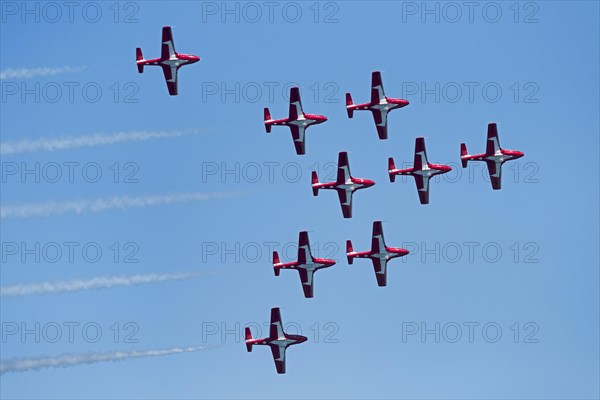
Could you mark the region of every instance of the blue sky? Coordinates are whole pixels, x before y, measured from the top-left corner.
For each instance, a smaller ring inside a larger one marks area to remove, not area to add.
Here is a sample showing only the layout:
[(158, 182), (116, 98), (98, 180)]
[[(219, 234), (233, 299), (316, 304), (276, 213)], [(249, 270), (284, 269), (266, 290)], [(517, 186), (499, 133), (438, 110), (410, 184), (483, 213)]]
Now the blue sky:
[[(598, 3), (589, 2), (477, 3), (471, 18), (465, 5), (453, 10), (443, 3), (427, 3), (428, 10), (439, 10), (439, 21), (418, 2), (276, 3), (272, 22), (267, 7), (259, 2), (260, 19), (244, 3), (227, 3), (234, 14), (223, 14), (222, 2), (120, 2), (118, 16), (112, 3), (80, 3), (70, 23), (65, 7), (56, 23), (52, 8), (25, 15), (21, 3), (2, 2), (0, 70), (73, 67), (55, 75), (2, 79), (1, 143), (123, 132), (198, 131), (181, 137), (2, 156), (2, 209), (31, 204), (188, 193), (227, 194), (222, 198), (140, 207), (2, 219), (2, 286), (98, 277), (143, 274), (201, 273), (196, 279), (54, 295), (1, 298), (2, 359), (225, 344), (214, 350), (1, 375), (0, 395), (7, 398), (599, 398), (598, 154), (599, 64)], [(388, 182), (386, 167), (389, 155), (399, 163), (412, 161), (415, 136), (425, 136), (430, 161), (459, 166), (459, 144), (465, 141), (471, 153), (484, 152), (486, 124), (497, 121), (502, 147), (523, 151), (527, 156), (504, 167), (503, 190), (494, 192), (477, 164), (432, 184), (430, 205), (421, 206), (412, 181)], [(310, 340), (288, 350), (288, 374), (278, 377), (267, 347), (246, 353), (241, 332), (245, 324), (267, 322), (271, 306), (281, 306), (283, 321), (301, 329)], [(308, 230), (315, 253), (337, 259), (339, 264), (315, 274), (315, 299), (305, 299), (295, 272), (273, 276), (269, 247), (290, 248), (301, 230)], [(340, 151), (348, 150), (353, 176), (376, 180), (375, 187), (355, 194), (354, 218), (344, 221), (335, 194), (324, 191), (315, 199), (309, 187), (311, 169), (317, 167), (323, 180)], [(267, 136), (262, 125), (262, 108), (268, 105), (274, 118), (287, 115), (286, 86), (300, 84), (305, 112), (326, 115), (330, 120), (307, 131), (307, 156), (296, 157), (288, 129), (276, 128)], [(159, 56), (160, 27), (171, 24), (177, 51), (201, 56), (201, 62), (180, 71), (179, 97), (169, 97), (159, 68), (150, 68), (139, 76), (134, 65), (134, 49), (141, 46), (146, 57)], [(356, 102), (369, 100), (370, 72), (381, 69), (387, 96), (408, 98), (410, 105), (389, 115), (390, 139), (378, 141), (371, 117), (362, 111), (347, 119), (342, 95), (349, 90)], [(411, 255), (390, 263), (387, 288), (377, 288), (370, 261), (360, 260), (348, 267), (343, 250), (345, 239), (352, 239), (356, 250), (369, 248), (372, 221), (382, 219), (388, 245), (411, 248)], [(5, 246), (49, 247), (76, 242), (73, 263), (64, 252), (57, 262), (7, 254)], [(9, 325), (34, 329), (36, 322), (47, 334), (6, 335)], [(8, 174), (6, 168), (30, 169), (40, 167), (40, 178)], [(86, 323), (103, 331), (96, 343), (81, 331)], [(47, 337), (55, 323), (64, 328), (55, 344)], [(97, 263), (81, 248), (102, 249)], [(63, 177), (54, 183), (48, 173), (58, 165)], [(67, 179), (68, 164), (75, 168), (73, 183)], [(439, 323), (439, 334), (420, 335), (423, 329), (435, 330)], [(75, 326), (73, 341), (68, 340), (68, 324)], [(453, 343), (456, 326), (461, 327), (461, 336)], [(101, 89), (98, 99), (85, 90)], [(503, 334), (494, 340), (497, 326)]]

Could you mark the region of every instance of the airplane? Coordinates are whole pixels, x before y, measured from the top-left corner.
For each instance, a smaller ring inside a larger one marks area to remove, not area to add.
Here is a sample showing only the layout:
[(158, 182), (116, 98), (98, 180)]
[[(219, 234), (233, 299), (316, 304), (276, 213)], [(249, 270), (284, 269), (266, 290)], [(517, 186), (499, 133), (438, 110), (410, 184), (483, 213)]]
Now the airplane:
[(271, 308), (271, 316), (269, 337), (257, 339), (253, 338), (249, 327), (245, 327), (245, 342), (248, 352), (252, 352), (252, 345), (268, 345), (271, 349), (276, 368), (278, 374), (282, 374), (286, 373), (286, 365), (285, 356), (287, 347), (305, 342), (308, 338), (302, 335), (288, 334), (284, 333), (279, 307)]
[(447, 165), (437, 164), (432, 164), (428, 162), (427, 157), (424, 138), (419, 136), (416, 140), (415, 144), (414, 167), (400, 170), (396, 169), (394, 161), (391, 156), (388, 160), (388, 173), (391, 182), (395, 182), (395, 175), (410, 175), (414, 177), (418, 192), (421, 205), (422, 204), (429, 204), (429, 184), (431, 177), (449, 172), (453, 169)]
[(330, 267), (336, 264), (334, 260), (313, 257), (310, 250), (308, 234), (305, 230), (299, 233), (298, 258), (296, 262), (281, 263), (277, 250), (273, 252), (273, 265), (275, 276), (279, 276), (281, 269), (290, 269), (297, 270), (299, 273), (305, 297), (308, 298), (312, 298), (314, 294), (313, 277), (315, 272), (320, 269)]
[(501, 180), (502, 164), (507, 161), (517, 159), (525, 155), (523, 152), (512, 150), (506, 150), (501, 148), (499, 142), (497, 127), (496, 123), (489, 123), (488, 127), (486, 147), (486, 152), (483, 154), (469, 155), (465, 143), (461, 143), (461, 159), (462, 167), (466, 169), (468, 161), (484, 161), (486, 162), (493, 190), (497, 190), (501, 189)]
[(389, 260), (409, 254), (408, 250), (401, 248), (387, 247), (385, 244), (381, 221), (374, 221), (373, 224), (372, 243), (370, 251), (354, 252), (351, 240), (346, 240), (346, 251), (348, 262), (349, 264), (353, 264), (353, 258), (370, 258), (373, 264), (378, 285), (382, 287), (386, 286), (387, 276), (387, 264)]
[(340, 152), (338, 158), (337, 180), (334, 182), (324, 183), (320, 183), (316, 171), (312, 171), (312, 188), (314, 196), (318, 196), (319, 189), (332, 189), (337, 191), (344, 218), (352, 218), (352, 196), (355, 191), (373, 186), (375, 182), (371, 180), (359, 178), (354, 178), (351, 176), (347, 152)]
[(379, 138), (379, 139), (384, 140), (388, 138), (388, 131), (387, 122), (388, 112), (394, 109), (405, 107), (410, 103), (406, 99), (391, 98), (385, 97), (380, 71), (374, 71), (372, 74), (371, 97), (370, 102), (356, 105), (354, 104), (350, 93), (346, 93), (346, 109), (349, 118), (353, 118), (353, 114), (355, 110), (369, 110), (372, 112)]
[(136, 61), (139, 74), (142, 74), (145, 66), (159, 65), (163, 70), (164, 75), (170, 95), (178, 95), (178, 71), (180, 67), (198, 62), (200, 58), (194, 55), (182, 54), (177, 53), (175, 50), (171, 28), (170, 26), (163, 26), (162, 31), (161, 57), (147, 60), (143, 57), (141, 48), (136, 48)]
[(319, 124), (328, 120), (325, 116), (313, 114), (307, 114), (303, 112), (301, 101), (300, 92), (298, 87), (292, 87), (290, 90), (289, 113), (289, 117), (275, 120), (271, 118), (270, 112), (268, 108), (264, 108), (264, 121), (266, 132), (270, 134), (272, 126), (277, 125), (287, 126), (290, 128), (297, 155), (305, 155), (305, 131), (309, 126)]

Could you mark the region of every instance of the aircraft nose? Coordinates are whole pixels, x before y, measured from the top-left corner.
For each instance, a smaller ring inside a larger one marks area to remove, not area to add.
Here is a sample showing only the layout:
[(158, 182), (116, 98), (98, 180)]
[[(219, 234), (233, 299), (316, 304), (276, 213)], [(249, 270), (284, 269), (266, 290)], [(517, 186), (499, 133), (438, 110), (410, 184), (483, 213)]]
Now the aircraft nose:
[(410, 104), (408, 100), (403, 100), (402, 105), (402, 106), (406, 106)]

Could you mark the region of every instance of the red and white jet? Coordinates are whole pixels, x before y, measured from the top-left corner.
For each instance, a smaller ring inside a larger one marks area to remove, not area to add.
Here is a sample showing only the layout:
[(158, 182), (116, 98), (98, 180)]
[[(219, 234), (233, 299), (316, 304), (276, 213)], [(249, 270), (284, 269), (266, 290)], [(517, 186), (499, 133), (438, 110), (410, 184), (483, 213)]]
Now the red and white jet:
[(161, 56), (157, 58), (146, 60), (143, 57), (141, 48), (136, 48), (136, 56), (138, 72), (143, 73), (145, 64), (149, 66), (156, 65), (162, 67), (164, 75), (170, 95), (178, 95), (178, 71), (180, 67), (198, 62), (200, 58), (194, 55), (180, 54), (175, 51), (174, 44), (170, 25), (162, 28), (162, 33)]
[(286, 373), (286, 366), (285, 357), (287, 347), (305, 342), (308, 338), (301, 335), (287, 334), (283, 331), (283, 327), (279, 308), (276, 307), (271, 309), (270, 333), (268, 338), (253, 339), (249, 326), (245, 328), (245, 341), (248, 352), (252, 352), (252, 345), (268, 345), (271, 349), (277, 372), (277, 373), (282, 374)]
[(387, 264), (389, 260), (409, 254), (408, 250), (401, 248), (387, 247), (385, 243), (384, 238), (381, 221), (374, 221), (373, 224), (372, 243), (370, 251), (356, 252), (353, 249), (352, 242), (348, 239), (346, 243), (346, 248), (348, 263), (352, 264), (354, 258), (370, 258), (373, 264), (377, 280), (378, 286), (386, 286), (387, 278)]
[(275, 120), (271, 118), (270, 112), (268, 108), (264, 108), (264, 120), (265, 128), (267, 133), (271, 133), (271, 127), (275, 125), (281, 125), (290, 127), (297, 155), (301, 155), (305, 154), (305, 131), (309, 126), (322, 123), (328, 120), (325, 116), (313, 114), (307, 114), (303, 112), (301, 101), (299, 87), (292, 87), (290, 90), (289, 117)]
[(488, 123), (486, 152), (483, 154), (469, 155), (465, 143), (461, 143), (461, 157), (462, 167), (466, 169), (468, 161), (484, 161), (486, 162), (493, 190), (497, 190), (501, 189), (501, 180), (502, 164), (507, 161), (517, 159), (525, 155), (523, 152), (512, 150), (506, 150), (501, 148), (499, 142), (497, 127), (496, 123)]
[(390, 98), (385, 96), (380, 72), (375, 70), (372, 74), (371, 97), (370, 102), (356, 105), (354, 104), (350, 93), (346, 93), (346, 106), (348, 117), (352, 119), (354, 110), (369, 110), (372, 112), (379, 138), (383, 140), (388, 138), (387, 119), (389, 111), (407, 106), (410, 102), (404, 99)]
[(371, 180), (359, 178), (354, 178), (351, 176), (347, 152), (340, 152), (338, 158), (337, 180), (335, 182), (323, 183), (319, 183), (316, 170), (312, 172), (312, 188), (314, 196), (318, 196), (319, 189), (332, 189), (337, 191), (344, 218), (352, 218), (352, 196), (355, 191), (373, 186), (375, 182)]
[(313, 276), (316, 271), (320, 269), (330, 267), (337, 263), (333, 260), (313, 257), (310, 248), (308, 234), (305, 230), (299, 233), (298, 258), (296, 262), (281, 263), (277, 251), (273, 251), (273, 265), (275, 276), (279, 276), (281, 269), (289, 269), (298, 270), (304, 293), (306, 298), (312, 298), (314, 294), (313, 281)]
[(414, 161), (414, 167), (400, 170), (396, 169), (394, 161), (391, 157), (388, 160), (388, 170), (390, 181), (394, 183), (396, 175), (409, 175), (414, 177), (418, 192), (421, 205), (422, 204), (429, 204), (429, 184), (431, 177), (449, 172), (452, 168), (446, 165), (438, 164), (432, 164), (428, 162), (427, 157), (424, 138), (420, 137), (416, 139)]

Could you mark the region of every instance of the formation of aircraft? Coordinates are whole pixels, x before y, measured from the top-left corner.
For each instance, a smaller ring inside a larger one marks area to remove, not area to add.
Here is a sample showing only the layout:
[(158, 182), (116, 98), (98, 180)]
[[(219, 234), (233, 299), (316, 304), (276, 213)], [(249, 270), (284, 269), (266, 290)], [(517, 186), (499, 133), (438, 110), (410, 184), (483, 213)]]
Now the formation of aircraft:
[(517, 159), (524, 156), (524, 153), (519, 151), (502, 149), (500, 145), (496, 123), (490, 123), (488, 126), (486, 146), (486, 152), (483, 154), (469, 155), (465, 143), (461, 143), (461, 159), (462, 167), (466, 169), (468, 161), (485, 161), (487, 166), (493, 190), (501, 190), (501, 178), (502, 166), (504, 162)]
[(305, 298), (312, 298), (314, 294), (314, 274), (317, 270), (330, 267), (337, 263), (333, 260), (321, 258), (316, 258), (312, 256), (309, 243), (308, 232), (304, 231), (299, 233), (298, 257), (296, 262), (281, 263), (277, 250), (273, 252), (273, 267), (275, 276), (279, 276), (281, 269), (291, 269), (298, 270)]
[(264, 120), (265, 128), (267, 133), (271, 133), (271, 127), (280, 125), (289, 127), (291, 132), (297, 155), (305, 155), (305, 131), (309, 126), (322, 123), (328, 120), (325, 116), (313, 114), (304, 114), (301, 102), (300, 91), (298, 87), (293, 87), (290, 89), (289, 112), (288, 118), (273, 120), (270, 113), (269, 108), (264, 108)]
[(269, 337), (256, 339), (252, 337), (251, 331), (249, 327), (245, 327), (245, 343), (248, 352), (252, 352), (253, 345), (266, 345), (270, 347), (278, 375), (286, 373), (286, 351), (289, 346), (300, 344), (306, 341), (307, 337), (301, 335), (287, 334), (284, 331), (279, 308), (275, 307), (271, 309)]
[(164, 26), (162, 29), (161, 56), (153, 59), (144, 59), (141, 48), (136, 48), (136, 61), (139, 74), (143, 72), (145, 66), (152, 66), (157, 65), (162, 67), (164, 76), (168, 87), (169, 94), (173, 96), (178, 94), (178, 71), (182, 66), (192, 64), (197, 62), (201, 59), (195, 55), (181, 54), (177, 53), (175, 49), (171, 28), (170, 26)]
[(337, 178), (335, 182), (323, 183), (319, 183), (316, 171), (312, 171), (312, 188), (314, 196), (318, 196), (318, 191), (321, 189), (331, 189), (337, 191), (344, 218), (352, 218), (352, 196), (355, 191), (373, 186), (375, 182), (371, 180), (359, 178), (355, 178), (351, 176), (347, 152), (339, 152), (338, 159)]
[(391, 183), (394, 182), (396, 175), (408, 175), (414, 177), (421, 204), (429, 204), (429, 184), (430, 180), (433, 176), (449, 172), (452, 168), (446, 165), (438, 164), (432, 164), (428, 162), (424, 138), (420, 137), (416, 139), (415, 146), (414, 163), (412, 168), (402, 169), (396, 169), (394, 161), (391, 156), (388, 160), (388, 172)]
[(353, 264), (354, 258), (366, 258), (371, 259), (374, 268), (378, 286), (387, 286), (387, 264), (391, 259), (404, 256), (410, 253), (407, 249), (391, 247), (386, 246), (381, 221), (374, 221), (373, 226), (371, 246), (371, 250), (360, 252), (354, 252), (351, 240), (347, 240), (346, 245), (346, 252), (348, 263)]
[(368, 110), (372, 112), (379, 138), (383, 140), (388, 139), (388, 124), (387, 126), (388, 113), (392, 110), (406, 106), (410, 103), (405, 99), (389, 98), (385, 96), (380, 71), (372, 71), (371, 98), (369, 102), (356, 105), (354, 104), (350, 93), (346, 93), (346, 109), (349, 118), (353, 118), (354, 111), (359, 110)]
[[(171, 27), (165, 25), (162, 30), (161, 56), (153, 59), (144, 59), (141, 48), (136, 48), (136, 63), (139, 73), (143, 73), (145, 66), (158, 66), (162, 68), (170, 95), (178, 95), (178, 71), (182, 66), (197, 63), (201, 59), (194, 55), (176, 53)], [(385, 97), (380, 71), (372, 71), (371, 101), (361, 104), (354, 104), (350, 93), (346, 93), (346, 110), (349, 118), (353, 118), (354, 111), (368, 110), (372, 112), (379, 139), (384, 140), (388, 138), (388, 114), (391, 110), (408, 106), (409, 100)], [(305, 131), (310, 126), (328, 121), (325, 116), (303, 113), (299, 87), (291, 87), (288, 118), (272, 119), (269, 108), (264, 108), (264, 123), (267, 134), (271, 132), (272, 126), (286, 126), (290, 128), (297, 155), (305, 155)], [(409, 251), (403, 248), (389, 247), (385, 244), (382, 221), (373, 221), (371, 249), (366, 251), (354, 251), (351, 240), (346, 240), (346, 254), (348, 263), (352, 265), (355, 258), (366, 258), (372, 261), (378, 286), (383, 287), (387, 285), (387, 264), (391, 259), (408, 255)], [(247, 351), (251, 352), (254, 345), (270, 346), (278, 375), (286, 373), (286, 351), (288, 347), (308, 341), (306, 336), (284, 333), (279, 307), (271, 308), (271, 316), (269, 336), (265, 338), (253, 338), (249, 327), (245, 327), (245, 342)], [(277, 252), (273, 251), (273, 267), (276, 277), (285, 269), (298, 270), (304, 296), (311, 299), (314, 295), (314, 274), (317, 270), (330, 267), (336, 264), (334, 260), (312, 257), (307, 230), (299, 233), (298, 261), (282, 263)], [(311, 174), (312, 195), (317, 196), (320, 189), (329, 189), (337, 191), (344, 218), (352, 218), (352, 198), (355, 191), (373, 186), (375, 182), (367, 179), (355, 178), (351, 176), (347, 152), (341, 151), (338, 156), (337, 180), (333, 182), (320, 183), (316, 171)], [(421, 204), (429, 204), (429, 181), (434, 176), (452, 171), (450, 166), (428, 163), (424, 137), (417, 137), (415, 144), (413, 168), (396, 169), (393, 158), (388, 158), (388, 175), (392, 183), (397, 175), (406, 175), (414, 177)], [(524, 153), (513, 150), (505, 150), (500, 147), (496, 123), (489, 123), (486, 150), (483, 154), (469, 155), (465, 143), (461, 143), (460, 155), (462, 167), (466, 168), (469, 161), (486, 161), (493, 189), (501, 189), (501, 169), (504, 162), (522, 157)]]

